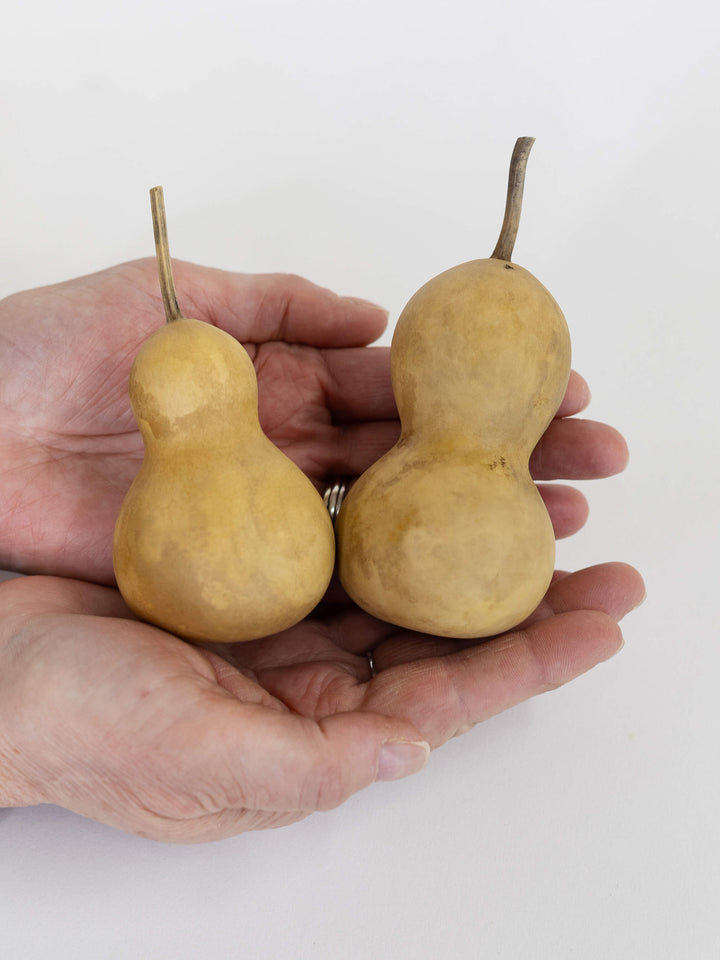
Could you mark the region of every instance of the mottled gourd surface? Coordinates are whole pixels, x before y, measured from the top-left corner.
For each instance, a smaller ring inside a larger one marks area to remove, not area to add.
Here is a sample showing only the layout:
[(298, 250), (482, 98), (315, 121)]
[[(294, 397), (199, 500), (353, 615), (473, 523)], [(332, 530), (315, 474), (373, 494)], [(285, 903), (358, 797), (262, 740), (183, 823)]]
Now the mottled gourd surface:
[(562, 402), (570, 372), (570, 340), (564, 316), (549, 291), (526, 270), (511, 262), (492, 258), (463, 263), (430, 280), (409, 300), (398, 321), (392, 343), (392, 383), (403, 429), (398, 444), (359, 478), (344, 501), (337, 523), (340, 580), (351, 597), (366, 611), (397, 626), (448, 637), (465, 638), (489, 636), (514, 627), (533, 611), (544, 595), (554, 570), (555, 542), (551, 520), (527, 469), (529, 456)]
[(115, 528), (114, 563), (118, 586), (126, 602), (138, 616), (186, 639), (234, 643), (265, 636), (293, 625), (308, 614), (324, 594), (333, 571), (335, 547), (331, 521), (319, 493), (299, 468), (264, 436), (258, 420), (257, 383), (253, 365), (246, 351), (233, 337), (207, 323), (183, 317), (162, 327), (143, 344), (134, 362), (130, 382), (131, 404), (146, 447), (142, 466), (125, 499)]

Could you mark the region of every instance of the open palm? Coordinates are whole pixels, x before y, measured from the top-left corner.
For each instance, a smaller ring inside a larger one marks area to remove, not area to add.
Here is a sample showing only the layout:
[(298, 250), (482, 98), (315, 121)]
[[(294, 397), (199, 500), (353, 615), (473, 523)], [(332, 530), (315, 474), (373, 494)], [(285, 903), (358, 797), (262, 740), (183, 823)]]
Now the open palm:
[[(0, 302), (0, 495), (0, 567), (113, 583), (111, 544), (114, 524), (122, 499), (141, 463), (142, 445), (129, 405), (127, 385), (130, 366), (141, 343), (165, 320), (154, 260), (140, 260), (69, 282), (14, 295)], [(176, 261), (175, 277), (184, 314), (218, 325), (244, 343), (254, 361), (259, 383), (260, 420), (267, 435), (305, 471), (321, 490), (331, 475), (357, 476), (389, 448), (398, 436), (399, 426), (390, 384), (388, 349), (366, 347), (385, 329), (386, 313), (369, 303), (339, 296), (292, 275), (239, 275)], [(588, 403), (587, 387), (577, 375), (573, 375), (561, 410), (534, 453), (531, 464), (536, 480), (605, 477), (623, 468), (627, 456), (624, 441), (610, 426), (571, 418)], [(571, 487), (541, 487), (558, 536), (566, 536), (581, 527), (587, 514), (584, 498)]]
[[(286, 825), (317, 811), (332, 808), (377, 779), (395, 779), (421, 770), (431, 748), (531, 696), (555, 688), (616, 653), (622, 640), (617, 621), (642, 599), (642, 581), (631, 567), (610, 563), (557, 579), (531, 622), (502, 636), (473, 645), (399, 631), (343, 604), (321, 619), (310, 618), (279, 635), (211, 652), (132, 619), (115, 589), (68, 579), (30, 576), (0, 584), (0, 766), (0, 806), (56, 803), (84, 815), (153, 839), (188, 842), (217, 839), (249, 830)], [(377, 675), (371, 675), (366, 652), (374, 648)]]

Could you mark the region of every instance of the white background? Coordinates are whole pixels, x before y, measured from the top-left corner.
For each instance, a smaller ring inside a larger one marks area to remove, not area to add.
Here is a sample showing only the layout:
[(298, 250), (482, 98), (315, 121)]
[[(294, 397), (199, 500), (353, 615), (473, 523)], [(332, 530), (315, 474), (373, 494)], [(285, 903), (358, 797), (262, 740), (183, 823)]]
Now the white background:
[(294, 271), (339, 291), (380, 301), (391, 310), (391, 325), (410, 293), (442, 268), (491, 253), (502, 216), (508, 158), (516, 136), (534, 135), (516, 259), (548, 285), (566, 312), (574, 341), (574, 364), (590, 381), (594, 399), (587, 415), (614, 423), (628, 439), (632, 461), (623, 476), (582, 485), (592, 504), (589, 524), (558, 553), (565, 569), (617, 558), (637, 565), (646, 578), (649, 599), (624, 624), (626, 647), (619, 656), (564, 689), (523, 704), (437, 751), (421, 776), (371, 788), (339, 809), (288, 828), (197, 847), (166, 846), (134, 838), (52, 807), (0, 812), (0, 939), (3, 960), (186, 960), (338, 960), (606, 958), (715, 960), (720, 954), (718, 535), (719, 122), (718, 12), (713, 0), (487, 1), (481, 0), (303, 0), (127, 0), (123, 3), (12, 1), (4, 7), (0, 64), (0, 294), (71, 277), (153, 252), (147, 190), (164, 183), (174, 256), (233, 269)]

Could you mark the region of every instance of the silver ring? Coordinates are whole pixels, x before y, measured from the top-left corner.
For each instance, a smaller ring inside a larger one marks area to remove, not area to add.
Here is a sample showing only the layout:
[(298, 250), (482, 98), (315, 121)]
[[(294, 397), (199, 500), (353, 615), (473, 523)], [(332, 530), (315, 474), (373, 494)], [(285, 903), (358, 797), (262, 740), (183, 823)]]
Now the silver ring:
[(374, 653), (371, 651), (366, 654), (368, 661), (370, 672), (370, 677), (372, 678), (376, 676), (377, 672), (375, 664)]
[(335, 522), (341, 507), (348, 488), (348, 481), (341, 479), (337, 479), (327, 487), (323, 497), (323, 501), (329, 512), (332, 521)]

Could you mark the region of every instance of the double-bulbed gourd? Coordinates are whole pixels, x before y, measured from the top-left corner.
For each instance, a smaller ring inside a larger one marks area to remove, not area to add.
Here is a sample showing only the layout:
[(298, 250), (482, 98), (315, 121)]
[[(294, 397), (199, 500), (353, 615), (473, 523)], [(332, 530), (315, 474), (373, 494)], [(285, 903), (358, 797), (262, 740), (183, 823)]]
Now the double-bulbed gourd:
[(124, 500), (114, 531), (114, 565), (118, 586), (126, 602), (139, 617), (187, 639), (220, 642), (251, 640), (282, 630), (304, 618), (320, 600), (332, 575), (335, 549), (332, 523), (321, 497), (301, 470), (266, 437), (259, 424), (257, 382), (252, 360), (237, 339), (207, 323), (180, 315), (172, 282), (161, 191), (151, 191), (162, 288), (168, 322), (144, 343), (135, 358), (130, 377), (131, 405), (144, 442), (144, 461)]
[(358, 605), (381, 619), (409, 629), (455, 638), (483, 637), (503, 632), (525, 619), (542, 599), (553, 574), (555, 547), (553, 525), (528, 469), (529, 456), (562, 402), (570, 371), (570, 343), (566, 322), (556, 301), (538, 279), (510, 260), (518, 224), (525, 166), (532, 138), (520, 138), (513, 153), (505, 219), (496, 250), (489, 259), (474, 260), (441, 273), (418, 290), (399, 316), (391, 346), (392, 384), (401, 422), (401, 436), (394, 447), (361, 476), (345, 498), (336, 525), (341, 583)]

